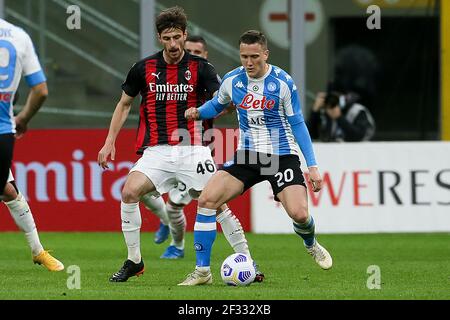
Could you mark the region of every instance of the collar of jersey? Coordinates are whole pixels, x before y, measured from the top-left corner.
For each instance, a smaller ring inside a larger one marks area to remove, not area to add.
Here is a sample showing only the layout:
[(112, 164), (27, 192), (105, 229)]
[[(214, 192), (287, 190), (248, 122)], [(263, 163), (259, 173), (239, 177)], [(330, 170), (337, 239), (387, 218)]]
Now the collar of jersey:
[(249, 76), (247, 72), (246, 73), (249, 80), (254, 81), (260, 81), (266, 78), (272, 71), (272, 65), (270, 64), (268, 64), (269, 66), (268, 70), (262, 77), (258, 78), (253, 78)]

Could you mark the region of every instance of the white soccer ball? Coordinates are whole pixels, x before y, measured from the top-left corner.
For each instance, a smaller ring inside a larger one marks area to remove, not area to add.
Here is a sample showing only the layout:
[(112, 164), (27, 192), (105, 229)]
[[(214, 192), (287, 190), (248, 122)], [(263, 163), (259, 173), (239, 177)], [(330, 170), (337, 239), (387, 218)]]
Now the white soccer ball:
[(255, 265), (252, 259), (247, 255), (240, 253), (236, 253), (227, 257), (223, 262), (220, 270), (222, 279), (225, 284), (232, 286), (243, 286), (250, 285), (254, 281), (256, 274), (256, 270)]

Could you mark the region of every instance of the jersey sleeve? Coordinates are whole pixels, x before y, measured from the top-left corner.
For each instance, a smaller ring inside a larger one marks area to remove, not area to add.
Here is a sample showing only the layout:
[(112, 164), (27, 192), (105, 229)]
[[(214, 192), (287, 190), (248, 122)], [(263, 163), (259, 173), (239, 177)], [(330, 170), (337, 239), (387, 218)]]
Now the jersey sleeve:
[(285, 87), (284, 85), (281, 92), (282, 96), (281, 96), (283, 103), (285, 112), (288, 117), (296, 116), (297, 117), (301, 117), (301, 120), (304, 121), (300, 102), (298, 90), (295, 84), (290, 76), (286, 74), (286, 78)]
[(223, 105), (227, 105), (230, 101), (231, 103), (231, 97), (230, 90), (231, 80), (228, 78), (226, 78), (222, 83), (219, 89), (218, 96), (218, 102)]
[(131, 68), (124, 83), (122, 85), (122, 89), (127, 95), (132, 97), (136, 97), (145, 86), (145, 80), (143, 75), (141, 72), (140, 64), (136, 62)]
[(41, 83), (46, 82), (46, 77), (42, 69), (33, 44), (31, 39), (28, 34), (24, 33), (25, 35), (24, 40), (25, 38), (25, 52), (22, 63), (24, 68), (22, 69), (23, 75), (28, 86), (33, 87)]
[(286, 115), (294, 136), (306, 161), (308, 167), (317, 166), (317, 165), (310, 135), (305, 123), (301, 109), (299, 96), (297, 88), (291, 77), (287, 74), (285, 74), (286, 82), (285, 80), (285, 85), (281, 91), (281, 98), (283, 102)]
[(220, 83), (220, 79), (213, 65), (210, 63), (206, 61), (202, 61), (201, 65), (199, 70), (200, 74), (199, 76), (200, 84), (206, 91), (210, 95), (214, 94), (218, 89), (219, 91)]

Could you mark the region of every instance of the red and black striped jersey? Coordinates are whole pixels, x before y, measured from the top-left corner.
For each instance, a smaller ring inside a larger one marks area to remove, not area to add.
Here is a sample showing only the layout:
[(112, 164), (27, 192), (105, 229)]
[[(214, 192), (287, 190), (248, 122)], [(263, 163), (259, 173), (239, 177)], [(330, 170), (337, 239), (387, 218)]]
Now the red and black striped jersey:
[(123, 91), (129, 96), (134, 97), (141, 93), (140, 118), (136, 141), (136, 153), (141, 154), (146, 147), (158, 145), (177, 145), (181, 143), (188, 145), (195, 145), (202, 144), (203, 129), (200, 121), (187, 121), (184, 116), (185, 110), (191, 107), (198, 107), (205, 102), (206, 93), (210, 96), (219, 89), (220, 85), (219, 79), (214, 67), (205, 59), (185, 52), (181, 61), (177, 64), (167, 64), (163, 57), (163, 51), (161, 51), (134, 64), (122, 86)]

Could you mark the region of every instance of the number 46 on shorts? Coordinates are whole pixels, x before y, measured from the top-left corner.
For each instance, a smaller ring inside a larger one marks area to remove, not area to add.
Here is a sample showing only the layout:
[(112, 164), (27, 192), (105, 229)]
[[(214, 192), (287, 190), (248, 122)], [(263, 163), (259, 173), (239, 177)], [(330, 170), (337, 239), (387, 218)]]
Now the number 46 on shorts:
[(213, 173), (216, 171), (216, 168), (212, 160), (207, 160), (203, 162), (199, 161), (197, 167), (197, 173), (200, 174), (204, 175), (206, 172)]

